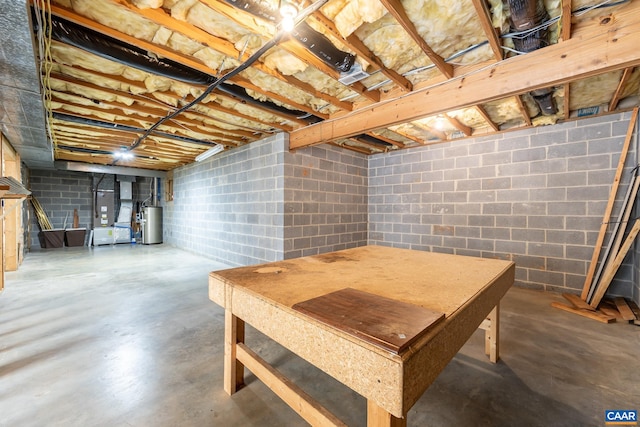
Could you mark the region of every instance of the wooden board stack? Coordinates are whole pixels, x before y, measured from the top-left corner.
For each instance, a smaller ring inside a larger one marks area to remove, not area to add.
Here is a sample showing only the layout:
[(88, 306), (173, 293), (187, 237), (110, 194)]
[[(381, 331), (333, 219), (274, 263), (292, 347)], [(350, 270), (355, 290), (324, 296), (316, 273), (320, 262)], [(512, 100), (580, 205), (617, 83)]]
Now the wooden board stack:
[[(640, 314), (635, 303), (629, 303), (623, 298), (616, 298), (612, 300), (602, 300), (605, 294), (633, 243), (640, 231), (640, 218), (636, 218), (625, 236), (625, 231), (630, 223), (629, 219), (640, 187), (640, 179), (637, 165), (632, 171), (630, 183), (618, 218), (615, 222), (610, 221), (612, 212), (630, 144), (638, 117), (638, 107), (633, 112), (628, 129), (599, 234), (581, 295), (563, 294), (569, 305), (557, 302), (551, 303), (554, 307), (606, 323), (614, 322), (618, 319), (640, 324)], [(610, 240), (600, 262), (600, 253), (610, 224), (615, 224), (610, 234)]]

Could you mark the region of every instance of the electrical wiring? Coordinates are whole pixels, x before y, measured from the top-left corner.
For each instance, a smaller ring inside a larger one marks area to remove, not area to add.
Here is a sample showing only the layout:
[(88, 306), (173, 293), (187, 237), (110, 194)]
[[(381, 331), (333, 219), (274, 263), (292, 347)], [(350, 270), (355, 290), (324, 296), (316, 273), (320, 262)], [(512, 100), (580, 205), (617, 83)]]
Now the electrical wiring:
[(38, 26), (37, 41), (40, 59), (39, 72), (42, 89), (42, 99), (46, 112), (46, 129), (55, 151), (58, 144), (53, 124), (53, 112), (51, 107), (52, 93), (50, 78), (53, 65), (53, 59), (51, 51), (51, 47), (52, 35), (51, 31), (52, 27), (51, 22), (51, 5), (50, 0), (38, 0), (33, 3), (35, 13), (34, 14)]
[[(288, 32), (280, 29), (272, 39), (267, 42), (244, 62), (229, 72), (217, 79), (204, 90), (202, 94), (192, 101), (182, 107), (162, 118), (155, 123), (144, 132), (128, 149), (133, 150), (157, 128), (166, 121), (171, 119), (206, 99), (218, 86), (227, 80), (237, 75), (248, 68), (269, 50), (277, 45)], [(309, 6), (299, 13), (294, 22), (294, 27), (305, 19), (312, 13), (325, 4), (329, 0), (319, 0)]]

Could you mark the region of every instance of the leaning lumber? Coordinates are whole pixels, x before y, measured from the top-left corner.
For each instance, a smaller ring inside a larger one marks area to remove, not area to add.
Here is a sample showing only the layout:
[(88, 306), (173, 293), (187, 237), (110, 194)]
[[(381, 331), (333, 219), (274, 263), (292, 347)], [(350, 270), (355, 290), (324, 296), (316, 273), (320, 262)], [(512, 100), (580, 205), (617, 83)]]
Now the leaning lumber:
[(585, 301), (581, 299), (578, 295), (566, 293), (563, 293), (562, 296), (568, 301), (575, 306), (575, 308), (588, 310), (591, 311), (595, 311), (596, 309), (592, 307)]
[(612, 212), (625, 163), (638, 115), (638, 108), (636, 107), (633, 111), (622, 150), (612, 187), (610, 193), (603, 220), (599, 232), (592, 257), (582, 290), (581, 298), (586, 301), (590, 293), (595, 272), (609, 221)]
[(602, 279), (598, 284), (596, 288), (592, 299), (589, 303), (592, 307), (596, 308), (602, 299), (617, 271), (631, 247), (635, 238), (640, 231), (640, 219), (636, 219), (632, 228), (625, 240), (620, 250), (616, 256), (614, 261), (608, 270), (604, 274)]

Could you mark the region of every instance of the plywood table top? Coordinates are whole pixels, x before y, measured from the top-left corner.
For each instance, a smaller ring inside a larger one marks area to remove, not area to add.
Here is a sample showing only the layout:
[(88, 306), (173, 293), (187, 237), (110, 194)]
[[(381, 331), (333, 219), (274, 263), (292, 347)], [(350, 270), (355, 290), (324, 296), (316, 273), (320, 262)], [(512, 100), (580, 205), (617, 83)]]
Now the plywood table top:
[(221, 284), (238, 287), (282, 306), (291, 308), (294, 304), (345, 288), (352, 288), (423, 307), (449, 316), (487, 285), (497, 278), (514, 263), (509, 261), (471, 257), (378, 246), (366, 246), (335, 252), (252, 266), (235, 268), (212, 272), (210, 277)]
[[(365, 246), (330, 253), (212, 272), (209, 279), (209, 298), (226, 309), (228, 322), (236, 318), (247, 323), (365, 397), (372, 406), (401, 419), (499, 302), (514, 280), (515, 264), (509, 261), (461, 256), (379, 246)], [(296, 310), (295, 305), (303, 306), (312, 300), (348, 288), (445, 314), (424, 334), (397, 354)], [(232, 350), (236, 344), (227, 342)]]

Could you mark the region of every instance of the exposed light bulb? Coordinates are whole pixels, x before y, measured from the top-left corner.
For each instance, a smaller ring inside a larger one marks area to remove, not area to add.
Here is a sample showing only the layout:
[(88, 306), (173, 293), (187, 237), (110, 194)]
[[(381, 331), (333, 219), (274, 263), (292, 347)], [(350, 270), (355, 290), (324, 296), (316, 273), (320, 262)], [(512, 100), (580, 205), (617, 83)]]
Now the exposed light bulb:
[(280, 25), (283, 30), (288, 32), (293, 30), (295, 23), (295, 18), (298, 12), (295, 6), (288, 3), (284, 3), (280, 9), (280, 14), (282, 18)]
[(439, 116), (435, 119), (434, 123), (434, 127), (438, 130), (444, 130), (446, 126), (446, 121), (444, 117), (440, 116)]
[(113, 155), (116, 159), (129, 160), (133, 159), (134, 157), (133, 153), (124, 148), (119, 151), (114, 152)]

